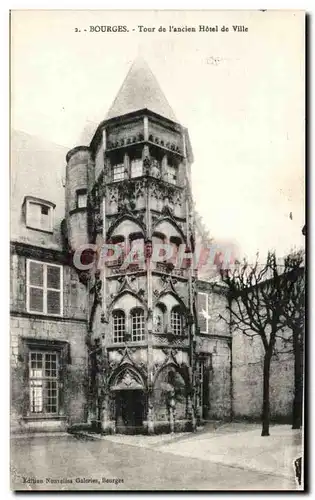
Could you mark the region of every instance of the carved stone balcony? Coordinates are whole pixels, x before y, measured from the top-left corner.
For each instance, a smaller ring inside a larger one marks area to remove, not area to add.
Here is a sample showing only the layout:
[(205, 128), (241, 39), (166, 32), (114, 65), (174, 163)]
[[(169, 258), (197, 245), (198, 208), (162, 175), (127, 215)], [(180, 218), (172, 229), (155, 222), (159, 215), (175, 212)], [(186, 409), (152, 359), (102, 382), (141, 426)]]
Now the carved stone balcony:
[(137, 264), (129, 264), (127, 268), (122, 268), (123, 262), (116, 261), (111, 263), (109, 261), (107, 264), (107, 275), (110, 276), (129, 274), (135, 273), (138, 272), (145, 271), (145, 265)]
[(153, 332), (153, 343), (159, 345), (175, 345), (179, 347), (186, 347), (189, 345), (189, 341), (188, 336), (186, 333), (183, 335), (176, 335), (172, 332), (166, 330), (166, 331), (162, 333), (158, 332)]
[(156, 265), (156, 271), (157, 271), (173, 275), (174, 276), (185, 277), (183, 278), (187, 277), (187, 269), (176, 268), (173, 263), (163, 262), (157, 262)]
[(131, 145), (138, 144), (144, 141), (144, 137), (143, 133), (139, 132), (139, 133), (131, 135), (127, 135), (124, 137), (117, 140), (109, 141), (108, 141), (107, 145), (107, 149), (108, 151), (125, 147), (127, 147)]

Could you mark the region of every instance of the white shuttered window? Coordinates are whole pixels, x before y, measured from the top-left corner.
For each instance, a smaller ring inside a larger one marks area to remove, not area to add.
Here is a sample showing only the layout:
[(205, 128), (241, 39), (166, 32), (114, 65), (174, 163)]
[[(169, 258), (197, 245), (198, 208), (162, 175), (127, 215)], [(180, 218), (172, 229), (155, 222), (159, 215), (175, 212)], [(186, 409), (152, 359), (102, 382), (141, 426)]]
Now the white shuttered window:
[(209, 333), (210, 327), (209, 322), (210, 318), (209, 311), (209, 297), (207, 293), (199, 292), (198, 295), (197, 303), (198, 309), (198, 324), (200, 329), (200, 333)]

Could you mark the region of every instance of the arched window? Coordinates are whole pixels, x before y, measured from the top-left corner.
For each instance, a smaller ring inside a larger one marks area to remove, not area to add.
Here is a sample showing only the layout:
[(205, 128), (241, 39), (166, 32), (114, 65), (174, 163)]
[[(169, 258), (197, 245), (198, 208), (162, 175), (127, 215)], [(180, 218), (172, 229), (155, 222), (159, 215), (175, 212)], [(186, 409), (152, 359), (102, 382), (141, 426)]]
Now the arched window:
[(183, 333), (183, 321), (181, 312), (179, 306), (174, 306), (171, 312), (171, 330), (173, 334), (177, 336), (181, 336)]
[(132, 341), (139, 341), (144, 340), (145, 336), (144, 312), (142, 308), (136, 308), (132, 310), (131, 315), (131, 327)]
[(153, 331), (157, 333), (164, 333), (165, 327), (165, 318), (166, 308), (164, 304), (157, 304), (153, 312)]
[(125, 313), (121, 310), (115, 310), (117, 311), (113, 311), (112, 317), (113, 321), (113, 342), (116, 343), (120, 343), (124, 341), (125, 333)]

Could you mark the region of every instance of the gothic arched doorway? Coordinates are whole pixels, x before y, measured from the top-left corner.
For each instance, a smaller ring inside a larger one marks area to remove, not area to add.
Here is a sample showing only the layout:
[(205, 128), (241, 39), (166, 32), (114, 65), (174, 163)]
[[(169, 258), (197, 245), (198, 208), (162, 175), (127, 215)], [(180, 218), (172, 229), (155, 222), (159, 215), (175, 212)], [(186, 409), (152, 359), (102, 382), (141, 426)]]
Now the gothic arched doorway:
[(115, 401), (115, 427), (117, 433), (128, 434), (133, 434), (140, 433), (144, 431), (143, 423), (145, 418), (146, 410), (146, 405), (145, 388), (141, 376), (133, 370), (127, 368), (121, 371), (115, 378), (111, 386)]

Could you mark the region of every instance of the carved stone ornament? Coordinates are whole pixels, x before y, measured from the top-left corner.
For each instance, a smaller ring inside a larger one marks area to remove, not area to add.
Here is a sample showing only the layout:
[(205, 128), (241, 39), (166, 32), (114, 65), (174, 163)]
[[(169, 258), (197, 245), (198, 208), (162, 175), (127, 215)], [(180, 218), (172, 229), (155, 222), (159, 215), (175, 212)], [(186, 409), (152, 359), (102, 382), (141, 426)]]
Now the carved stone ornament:
[(88, 283), (91, 277), (89, 272), (87, 271), (79, 271), (79, 281), (86, 286), (87, 286)]
[(137, 293), (138, 297), (143, 299), (145, 295), (145, 289), (141, 288), (140, 287)]
[(108, 198), (110, 202), (111, 203), (117, 203), (118, 201), (118, 188), (115, 186), (111, 186), (110, 185), (108, 194)]
[(116, 298), (116, 296), (124, 291), (130, 291), (134, 293), (137, 293), (136, 289), (132, 286), (132, 281), (134, 281), (134, 279), (132, 279), (127, 275), (119, 278), (118, 279), (119, 283), (119, 287), (115, 295)]
[(177, 280), (172, 277), (174, 276), (168, 275), (163, 275), (165, 276), (161, 276), (161, 282), (165, 284), (164, 285), (157, 295), (154, 294), (156, 298), (157, 299), (168, 292), (175, 294), (181, 301), (182, 299), (175, 287), (176, 282), (177, 284)]
[(114, 390), (139, 390), (137, 389), (144, 390), (144, 386), (142, 380), (135, 373), (128, 370), (124, 371), (121, 379), (120, 380), (116, 380), (115, 384), (113, 385), (111, 389)]
[(134, 210), (135, 206), (135, 187), (133, 183), (131, 183), (127, 180), (123, 182), (122, 182), (118, 188), (118, 207), (119, 211), (126, 209), (131, 211)]
[(152, 375), (155, 376), (155, 375), (159, 370), (162, 367), (163, 363), (159, 362), (155, 362), (152, 367)]
[(115, 360), (112, 360), (109, 364), (110, 369), (113, 371), (119, 366), (119, 361)]
[(148, 156), (146, 156), (143, 161), (144, 173), (144, 175), (148, 175), (150, 174), (151, 160)]
[(108, 314), (107, 316), (103, 311), (101, 314), (101, 322), (102, 324), (106, 323), (110, 323), (109, 322)]
[[(168, 204), (164, 206), (162, 210), (162, 214), (167, 216), (171, 218), (172, 220), (173, 218), (173, 211), (171, 207)], [(175, 222), (175, 219), (174, 220)]]
[(95, 300), (97, 304), (101, 304), (102, 302), (102, 281), (98, 275), (95, 275), (95, 280), (94, 285), (90, 292), (95, 294)]
[(129, 364), (136, 366), (136, 364), (132, 356), (132, 354), (136, 352), (137, 348), (133, 347), (127, 347), (119, 349), (118, 349), (117, 353), (121, 354), (121, 358), (119, 362), (119, 366), (126, 363)]
[(135, 197), (136, 199), (144, 196), (144, 182), (142, 181), (137, 181), (135, 185)]
[(94, 217), (95, 231), (98, 233), (102, 231), (103, 227), (103, 219), (101, 215), (102, 214), (97, 213)]
[(159, 179), (160, 177), (161, 179), (161, 172), (157, 160), (152, 160), (151, 166), (150, 173), (151, 176)]

